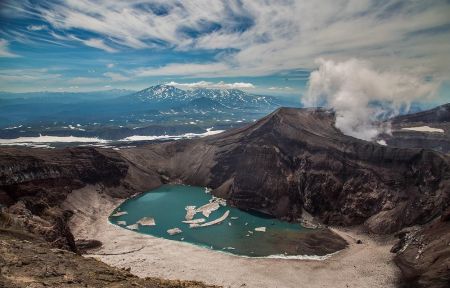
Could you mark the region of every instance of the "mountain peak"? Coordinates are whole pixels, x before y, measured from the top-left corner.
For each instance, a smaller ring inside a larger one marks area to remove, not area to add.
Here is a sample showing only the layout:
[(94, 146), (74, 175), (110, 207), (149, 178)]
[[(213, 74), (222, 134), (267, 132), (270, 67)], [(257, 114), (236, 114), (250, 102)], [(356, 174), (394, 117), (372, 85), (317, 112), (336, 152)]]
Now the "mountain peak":
[(182, 90), (173, 86), (165, 84), (160, 84), (152, 86), (151, 86), (140, 91), (148, 91), (163, 90), (161, 91), (170, 90)]
[(222, 105), (225, 108), (239, 109), (244, 108), (261, 108), (270, 110), (274, 107), (278, 106), (272, 97), (264, 96), (254, 95), (238, 89), (217, 89), (199, 88), (191, 90), (183, 90), (167, 84), (159, 84), (142, 90), (131, 95), (131, 98), (133, 98), (139, 102), (146, 102), (161, 105), (163, 104), (172, 106), (175, 104), (179, 105), (184, 103), (185, 104), (195, 99), (203, 98), (200, 102), (205, 103), (204, 98), (207, 98), (214, 100), (214, 103)]
[(177, 88), (173, 86), (164, 84), (157, 84), (159, 85), (151, 86), (135, 93), (131, 96), (143, 102), (154, 101), (158, 102), (165, 101), (171, 101), (169, 100), (178, 101), (182, 101), (189, 100), (189, 95), (183, 90)]

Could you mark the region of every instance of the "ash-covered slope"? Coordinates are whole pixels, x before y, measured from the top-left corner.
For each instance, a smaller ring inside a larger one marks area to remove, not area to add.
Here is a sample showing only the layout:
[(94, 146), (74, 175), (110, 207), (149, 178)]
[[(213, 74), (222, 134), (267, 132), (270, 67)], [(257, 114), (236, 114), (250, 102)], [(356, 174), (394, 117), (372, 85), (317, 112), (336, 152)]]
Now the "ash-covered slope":
[(282, 108), (252, 125), (202, 139), (175, 142), (149, 146), (120, 152), (127, 160), (148, 171), (156, 171), (167, 180), (212, 187), (215, 194), (227, 198), (237, 207), (262, 211), (282, 218), (295, 219), (300, 217), (303, 209), (320, 218), (324, 223), (348, 225), (365, 223), (375, 233), (390, 233), (410, 225), (425, 223), (437, 216), (449, 204), (450, 182), (450, 172), (449, 157), (429, 150), (392, 148), (360, 140), (344, 135), (334, 127), (334, 114), (326, 110)]

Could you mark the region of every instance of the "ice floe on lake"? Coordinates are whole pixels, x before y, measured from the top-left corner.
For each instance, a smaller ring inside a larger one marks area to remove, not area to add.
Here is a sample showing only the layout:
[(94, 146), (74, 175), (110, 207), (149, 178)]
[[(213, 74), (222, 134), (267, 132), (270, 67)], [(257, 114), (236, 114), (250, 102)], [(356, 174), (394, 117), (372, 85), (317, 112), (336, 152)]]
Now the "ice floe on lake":
[(143, 226), (154, 226), (156, 225), (155, 220), (154, 218), (148, 217), (144, 217), (142, 218), (138, 221), (136, 222), (139, 224)]
[(176, 227), (177, 228), (168, 229), (167, 232), (169, 235), (175, 235), (183, 232), (182, 231), (181, 229)]

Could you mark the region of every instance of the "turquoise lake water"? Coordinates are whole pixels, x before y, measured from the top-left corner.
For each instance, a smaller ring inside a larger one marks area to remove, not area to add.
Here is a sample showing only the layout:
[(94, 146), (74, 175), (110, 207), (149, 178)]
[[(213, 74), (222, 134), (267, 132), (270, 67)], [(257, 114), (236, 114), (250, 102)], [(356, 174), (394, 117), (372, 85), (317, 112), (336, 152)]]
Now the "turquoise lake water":
[[(300, 233), (307, 233), (310, 229), (304, 228), (300, 224), (281, 221), (264, 215), (246, 212), (230, 206), (222, 206), (206, 218), (206, 222), (214, 220), (220, 217), (228, 210), (230, 211), (228, 218), (221, 223), (206, 227), (189, 228), (189, 224), (183, 223), (186, 215), (185, 206), (201, 206), (207, 203), (213, 196), (204, 192), (206, 188), (181, 185), (164, 185), (156, 189), (123, 202), (111, 215), (119, 211), (125, 211), (129, 214), (109, 217), (110, 222), (126, 229), (127, 225), (134, 224), (144, 217), (150, 217), (155, 219), (156, 226), (138, 226), (138, 230), (133, 231), (171, 240), (187, 242), (212, 249), (235, 254), (253, 257), (259, 257), (273, 255), (299, 255), (297, 241)], [(178, 227), (183, 232), (175, 235), (169, 235), (166, 230)], [(266, 232), (254, 231), (258, 227), (266, 227)], [(205, 218), (201, 213), (197, 213), (193, 219)], [(120, 221), (125, 221), (126, 225)]]

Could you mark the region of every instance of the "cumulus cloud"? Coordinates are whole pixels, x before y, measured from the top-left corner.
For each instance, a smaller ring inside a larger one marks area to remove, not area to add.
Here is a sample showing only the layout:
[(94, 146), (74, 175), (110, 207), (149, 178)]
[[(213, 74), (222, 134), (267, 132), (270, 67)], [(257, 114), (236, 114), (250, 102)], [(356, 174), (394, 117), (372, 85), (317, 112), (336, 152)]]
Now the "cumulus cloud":
[(214, 83), (215, 82), (202, 81), (190, 83), (179, 83), (172, 81), (165, 84), (170, 85), (171, 85), (176, 87), (188, 89), (204, 88), (213, 89), (253, 89), (256, 87), (251, 83), (240, 82), (230, 83), (226, 83), (222, 81)]
[(305, 106), (322, 106), (333, 108), (336, 113), (336, 126), (345, 134), (365, 140), (373, 140), (383, 129), (374, 124), (381, 115), (388, 116), (396, 115), (401, 107), (408, 107), (411, 101), (420, 100), (424, 98), (433, 96), (437, 88), (437, 83), (428, 81), (419, 75), (376, 69), (369, 62), (353, 59), (340, 62), (329, 60), (320, 59), (316, 61), (320, 67), (310, 75), (308, 90), (302, 101)]

